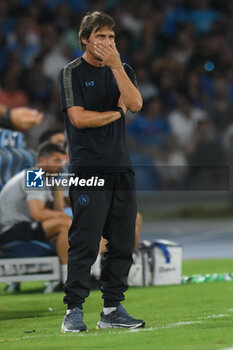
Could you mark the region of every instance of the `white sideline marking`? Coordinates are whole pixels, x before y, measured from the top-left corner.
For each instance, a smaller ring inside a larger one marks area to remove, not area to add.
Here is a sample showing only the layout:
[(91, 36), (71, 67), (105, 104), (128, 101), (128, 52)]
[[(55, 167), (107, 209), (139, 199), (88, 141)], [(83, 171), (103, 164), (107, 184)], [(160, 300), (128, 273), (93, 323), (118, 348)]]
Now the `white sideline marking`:
[(200, 317), (198, 318), (201, 319), (205, 319), (214, 318), (218, 318), (227, 317), (231, 315), (225, 314), (219, 314), (217, 315), (211, 315)]
[[(171, 328), (185, 325), (200, 323), (203, 321), (181, 321), (170, 325), (171, 327), (168, 328)], [(169, 326), (168, 324), (167, 328), (168, 326)]]
[[(159, 330), (163, 329), (167, 329), (184, 326), (192, 324), (198, 324), (203, 322), (201, 321), (183, 321), (179, 322), (167, 325), (167, 326), (156, 327), (144, 328), (140, 328), (128, 330), (123, 333), (128, 333), (143, 332)], [(122, 332), (118, 332), (117, 334), (122, 334)], [(116, 334), (116, 332), (112, 333), (110, 334)]]

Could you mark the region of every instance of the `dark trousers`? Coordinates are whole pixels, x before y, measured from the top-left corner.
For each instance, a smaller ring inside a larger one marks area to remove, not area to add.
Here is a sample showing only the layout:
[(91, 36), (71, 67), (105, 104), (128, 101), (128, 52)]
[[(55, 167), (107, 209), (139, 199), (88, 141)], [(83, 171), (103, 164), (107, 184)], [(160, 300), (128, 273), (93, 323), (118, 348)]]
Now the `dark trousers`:
[[(127, 289), (127, 278), (132, 262), (132, 254), (134, 246), (135, 236), (135, 225), (137, 209), (136, 204), (135, 186), (134, 175), (131, 173), (112, 173), (110, 174), (98, 174), (99, 178), (105, 179), (105, 187), (101, 189), (74, 187), (70, 187), (70, 198), (73, 214), (73, 221), (69, 233), (69, 241), (70, 247), (68, 253), (68, 275), (64, 290), (66, 295), (63, 302), (68, 304), (68, 309), (76, 306), (80, 307), (90, 293), (90, 270), (97, 257), (99, 249), (99, 244), (102, 234), (108, 241), (106, 258), (102, 269), (101, 280), (101, 289), (105, 307), (116, 306), (124, 299), (124, 293)], [(85, 178), (91, 177), (86, 175)]]

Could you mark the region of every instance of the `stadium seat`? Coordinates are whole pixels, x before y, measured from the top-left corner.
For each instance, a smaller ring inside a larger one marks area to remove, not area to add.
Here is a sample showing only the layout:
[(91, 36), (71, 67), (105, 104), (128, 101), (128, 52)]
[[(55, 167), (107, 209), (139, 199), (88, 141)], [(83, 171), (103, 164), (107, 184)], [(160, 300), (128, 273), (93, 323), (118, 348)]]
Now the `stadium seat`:
[(22, 155), (23, 159), (23, 164), (22, 169), (30, 168), (31, 167), (35, 165), (35, 155), (31, 152), (25, 149), (25, 145), (24, 134), (19, 132), (13, 132), (12, 136), (12, 140), (14, 145), (17, 149)]
[(13, 164), (13, 156), (12, 154), (7, 147), (8, 145), (8, 130), (4, 129), (1, 129), (0, 132), (0, 156), (2, 160), (2, 165), (0, 169), (0, 176), (1, 180), (0, 181), (2, 184), (3, 185), (7, 182), (10, 177), (11, 173), (11, 169)]
[(8, 141), (7, 139), (7, 144), (6, 148), (10, 151), (13, 157), (13, 162), (10, 173), (10, 177), (14, 176), (15, 175), (23, 169), (24, 162), (24, 158), (22, 154), (15, 146), (15, 144), (13, 138), (13, 132), (10, 130), (9, 129), (7, 135)]

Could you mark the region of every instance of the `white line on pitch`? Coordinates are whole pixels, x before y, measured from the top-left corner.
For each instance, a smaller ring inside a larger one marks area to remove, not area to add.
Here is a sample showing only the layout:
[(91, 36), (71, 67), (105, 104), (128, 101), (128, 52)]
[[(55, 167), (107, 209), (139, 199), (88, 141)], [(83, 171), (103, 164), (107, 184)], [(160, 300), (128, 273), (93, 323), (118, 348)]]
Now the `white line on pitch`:
[(219, 314), (217, 315), (210, 315), (199, 317), (199, 319), (203, 319), (216, 318), (221, 318), (231, 316), (227, 314)]

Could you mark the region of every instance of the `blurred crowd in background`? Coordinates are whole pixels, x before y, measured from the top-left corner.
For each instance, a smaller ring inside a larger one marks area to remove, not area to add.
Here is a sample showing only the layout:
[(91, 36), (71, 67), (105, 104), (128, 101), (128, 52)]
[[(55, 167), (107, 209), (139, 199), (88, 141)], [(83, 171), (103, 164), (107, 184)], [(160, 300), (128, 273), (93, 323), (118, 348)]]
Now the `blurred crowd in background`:
[[(113, 16), (117, 24), (117, 46), (123, 62), (130, 64), (135, 70), (139, 87), (144, 101), (143, 109), (139, 114), (127, 116), (127, 133), (132, 160), (135, 165), (147, 167), (148, 177), (153, 167), (153, 174), (150, 186), (168, 189), (184, 187), (188, 169), (193, 166), (205, 166), (205, 171), (192, 170), (192, 175), (197, 183), (214, 181), (214, 187), (226, 180), (219, 169), (223, 166), (231, 164), (233, 153), (233, 0), (129, 0), (125, 1), (115, 0), (0, 0), (0, 103), (13, 107), (26, 106), (37, 108), (45, 113), (44, 121), (35, 128), (27, 132), (27, 146), (36, 149), (41, 135), (48, 129), (64, 128), (63, 117), (60, 109), (58, 80), (58, 73), (67, 63), (82, 55), (77, 38), (77, 33), (81, 19), (87, 11), (100, 10)], [(218, 169), (213, 174), (211, 168)]]

